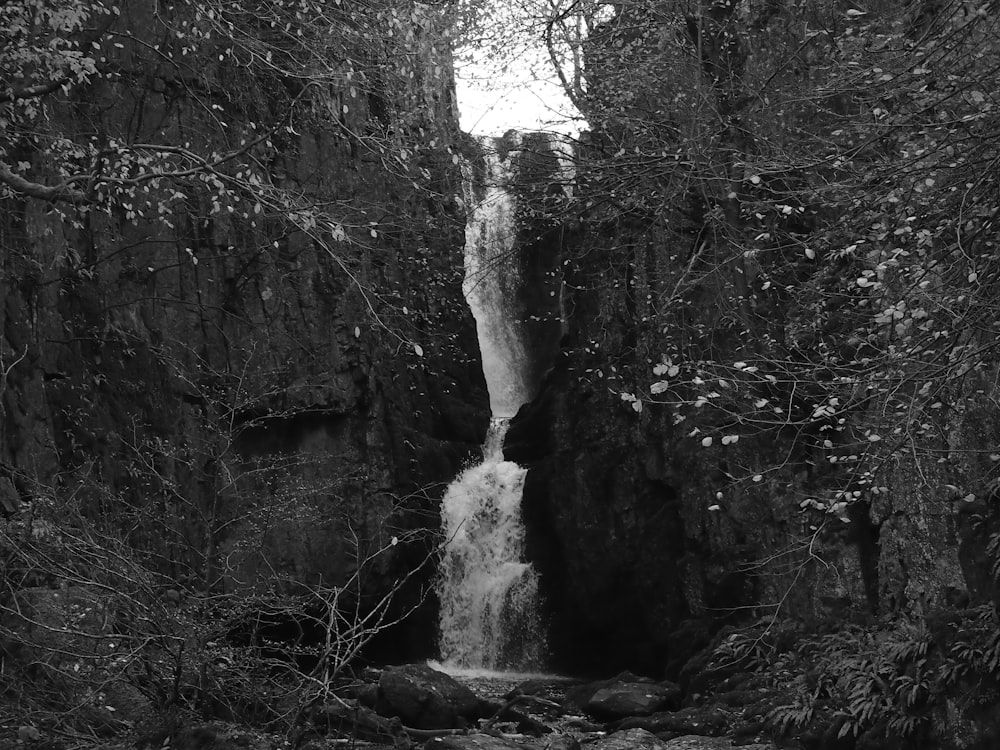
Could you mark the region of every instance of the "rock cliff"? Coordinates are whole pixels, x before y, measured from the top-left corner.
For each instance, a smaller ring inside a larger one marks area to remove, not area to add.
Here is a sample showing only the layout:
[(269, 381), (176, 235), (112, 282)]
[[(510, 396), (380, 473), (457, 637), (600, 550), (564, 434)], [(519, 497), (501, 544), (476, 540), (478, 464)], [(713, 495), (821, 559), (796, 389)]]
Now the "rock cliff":
[[(289, 585), (346, 580), (366, 556), (395, 544), (368, 569), (364, 587), (376, 594), (425, 561), (434, 543), (417, 531), (435, 527), (435, 499), (485, 433), (488, 410), (472, 321), (462, 296), (464, 218), (457, 123), (446, 22), (436, 9), (415, 4), (374, 4), (364, 12), (330, 7), (309, 27), (283, 3), (265, 4), (258, 19), (227, 3), (201, 8), (131, 2), (112, 18), (83, 20), (95, 43), (95, 74), (44, 99), (39, 135), (4, 142), (5, 154), (34, 185), (56, 184), (75, 173), (83, 193), (72, 201), (42, 200), (8, 182), (2, 198), (0, 289), (0, 499), (4, 515), (57, 513), (86, 518), (117, 517), (116, 526), (184, 588), (219, 591), (285, 580)], [(433, 648), (433, 614), (427, 613), (402, 651)], [(415, 585), (407, 607), (423, 596)]]
[[(680, 411), (649, 392), (656, 368), (667, 369), (667, 334), (698, 320), (724, 362), (747, 357), (747, 343), (734, 334), (710, 282), (679, 310), (656, 311), (654, 300), (670, 296), (685, 268), (676, 261), (692, 251), (683, 206), (671, 213), (671, 228), (658, 228), (629, 215), (606, 219), (594, 213), (564, 223), (555, 251), (562, 274), (563, 332), (559, 352), (537, 398), (517, 415), (507, 439), (507, 457), (529, 467), (524, 496), (530, 558), (540, 572), (552, 635), (555, 668), (602, 675), (623, 668), (654, 676), (673, 675), (726, 624), (791, 619), (822, 628), (928, 615), (993, 602), (997, 592), (989, 574), (996, 516), (989, 461), (981, 446), (990, 445), (997, 421), (988, 374), (974, 374), (955, 386), (934, 425), (939, 437), (932, 450), (892, 455), (880, 468), (877, 490), (837, 514), (807, 502), (830, 495), (841, 485), (835, 462), (856, 459), (849, 445), (823, 448), (822, 421), (724, 444), (703, 438), (707, 422), (679, 418)], [(878, 431), (879, 416), (863, 408), (850, 415), (852, 435)], [(786, 393), (786, 403), (807, 409), (808, 396)]]
[[(530, 551), (548, 601), (556, 668), (605, 674), (625, 667), (650, 676), (679, 675), (686, 660), (728, 623), (794, 621), (814, 629), (932, 620), (943, 613), (988, 611), (997, 594), (989, 570), (997, 571), (995, 340), (995, 309), (978, 270), (964, 267), (957, 237), (980, 225), (958, 226), (954, 217), (967, 214), (947, 197), (980, 186), (958, 157), (911, 190), (901, 171), (924, 147), (926, 108), (894, 112), (900, 140), (883, 152), (853, 156), (873, 80), (893, 86), (883, 60), (859, 55), (849, 65), (874, 71), (834, 108), (824, 96), (843, 82), (834, 74), (822, 84), (799, 73), (826, 58), (802, 58), (803, 69), (786, 67), (798, 48), (784, 36), (793, 6), (755, 17), (733, 3), (709, 3), (694, 11), (647, 3), (617, 6), (589, 24), (571, 94), (592, 127), (579, 138), (573, 198), (544, 212), (563, 229), (551, 236), (562, 281), (560, 352), (537, 398), (520, 412), (508, 435), (507, 456), (529, 467), (524, 496)], [(894, 38), (901, 71), (913, 64), (908, 37), (896, 34), (907, 14), (888, 10), (864, 30)], [(925, 41), (934, 50), (958, 18), (949, 16)], [(813, 168), (818, 152), (843, 169), (835, 177)], [(970, 199), (990, 213), (996, 201), (977, 191)], [(934, 147), (962, 150), (941, 131)], [(996, 254), (984, 249), (983, 268), (995, 268)], [(970, 133), (970, 154), (984, 146)]]

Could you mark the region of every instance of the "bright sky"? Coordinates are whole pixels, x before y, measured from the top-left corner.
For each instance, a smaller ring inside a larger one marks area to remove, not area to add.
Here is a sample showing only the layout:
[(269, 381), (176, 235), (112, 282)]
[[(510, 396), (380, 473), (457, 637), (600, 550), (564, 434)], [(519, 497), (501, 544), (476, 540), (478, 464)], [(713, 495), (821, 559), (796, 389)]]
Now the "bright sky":
[(580, 121), (568, 120), (567, 113), (575, 112), (560, 86), (552, 80), (539, 80), (538, 76), (532, 74), (532, 69), (546, 71), (548, 65), (542, 49), (534, 50), (535, 58), (526, 57), (523, 65), (513, 65), (506, 72), (490, 69), (488, 59), (460, 66), (456, 71), (456, 83), (461, 125), (464, 131), (477, 135), (500, 135), (512, 128), (524, 131), (551, 130), (566, 133), (577, 133), (581, 127)]

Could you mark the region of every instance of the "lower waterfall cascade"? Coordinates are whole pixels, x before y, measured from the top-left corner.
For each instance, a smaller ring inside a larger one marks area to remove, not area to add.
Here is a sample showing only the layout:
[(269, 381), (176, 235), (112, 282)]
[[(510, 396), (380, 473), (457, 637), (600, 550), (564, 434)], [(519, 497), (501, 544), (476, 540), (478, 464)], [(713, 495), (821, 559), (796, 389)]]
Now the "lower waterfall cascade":
[(465, 294), (475, 319), (492, 414), (481, 463), (464, 470), (448, 488), (442, 502), (442, 528), (445, 536), (437, 590), (440, 602), (439, 645), (444, 668), (520, 671), (541, 669), (545, 655), (545, 641), (539, 613), (537, 572), (523, 558), (525, 532), (521, 516), (522, 491), (527, 470), (503, 458), (503, 440), (513, 414), (534, 395), (528, 373), (523, 318), (511, 297), (519, 284), (514, 196), (505, 188), (511, 178), (511, 155), (502, 161), (491, 139), (484, 139), (485, 185), (475, 186), (472, 167), (466, 169), (466, 202), (468, 213), (465, 253)]
[(539, 668), (544, 656), (541, 629), (537, 610), (538, 578), (531, 565), (520, 560), (525, 538), (520, 506), (526, 470), (515, 463), (503, 460), (502, 440), (509, 424), (508, 418), (491, 419), (483, 462), (464, 471), (448, 489), (443, 502), (443, 526), (446, 542), (440, 577), (441, 619), (440, 647), (444, 664), (451, 667), (499, 670), (526, 670)]

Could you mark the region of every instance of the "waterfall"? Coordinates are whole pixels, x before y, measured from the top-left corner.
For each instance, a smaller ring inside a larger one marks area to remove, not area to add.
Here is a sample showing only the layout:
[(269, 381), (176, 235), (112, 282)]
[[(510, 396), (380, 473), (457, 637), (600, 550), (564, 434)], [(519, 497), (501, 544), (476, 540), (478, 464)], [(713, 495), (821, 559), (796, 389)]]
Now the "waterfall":
[(503, 459), (503, 441), (512, 415), (534, 395), (526, 353), (524, 315), (515, 299), (520, 283), (516, 241), (516, 204), (507, 187), (511, 179), (511, 154), (503, 161), (491, 139), (484, 142), (485, 174), (478, 186), (473, 167), (465, 164), (467, 219), (465, 255), (465, 294), (475, 319), (492, 414), (481, 463), (465, 470), (449, 487), (442, 502), (442, 522), (445, 540), (437, 590), (440, 601), (440, 651), (445, 667), (520, 670), (540, 668), (545, 650), (538, 612), (538, 574), (523, 560), (524, 534), (520, 505), (526, 469)]
[(489, 139), (484, 149), (485, 177), (481, 185), (476, 185), (475, 170), (466, 164), (465, 194), (468, 214), (466, 228), (464, 293), (476, 322), (483, 369), (490, 398), (491, 411), (494, 418), (512, 417), (520, 406), (531, 398), (521, 319), (516, 312), (517, 306), (514, 299), (519, 281), (519, 260), (516, 254), (516, 203), (507, 186), (512, 178), (511, 155), (503, 161)]

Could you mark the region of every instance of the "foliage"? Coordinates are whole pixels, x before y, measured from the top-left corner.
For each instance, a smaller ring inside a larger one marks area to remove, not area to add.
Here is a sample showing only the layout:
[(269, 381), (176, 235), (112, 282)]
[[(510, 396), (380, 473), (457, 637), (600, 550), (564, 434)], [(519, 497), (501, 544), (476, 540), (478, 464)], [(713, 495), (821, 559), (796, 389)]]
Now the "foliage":
[(1000, 630), (993, 607), (988, 606), (951, 615), (934, 615), (940, 622), (932, 633), (927, 622), (902, 621), (877, 628), (850, 626), (832, 633), (805, 638), (770, 671), (778, 682), (784, 682), (792, 700), (773, 709), (767, 719), (779, 734), (794, 733), (814, 724), (838, 726), (839, 736), (873, 733), (882, 737), (927, 741), (950, 706), (976, 714), (976, 708), (994, 703), (1000, 683)]

